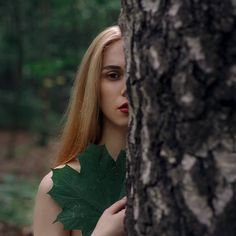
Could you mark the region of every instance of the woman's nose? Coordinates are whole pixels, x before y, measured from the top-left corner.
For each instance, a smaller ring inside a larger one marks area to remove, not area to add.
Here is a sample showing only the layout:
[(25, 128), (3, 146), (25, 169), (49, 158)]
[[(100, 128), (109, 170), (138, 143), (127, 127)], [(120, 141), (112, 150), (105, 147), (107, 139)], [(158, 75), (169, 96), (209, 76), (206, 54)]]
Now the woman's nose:
[(121, 91), (121, 95), (125, 97), (127, 97), (127, 92), (126, 83), (124, 80), (123, 86)]

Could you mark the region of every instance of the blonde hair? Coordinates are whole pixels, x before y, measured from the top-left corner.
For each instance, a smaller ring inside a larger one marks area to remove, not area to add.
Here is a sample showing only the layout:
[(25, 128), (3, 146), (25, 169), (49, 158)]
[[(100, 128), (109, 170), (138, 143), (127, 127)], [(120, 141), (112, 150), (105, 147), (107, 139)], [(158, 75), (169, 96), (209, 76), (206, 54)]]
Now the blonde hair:
[(67, 112), (67, 121), (65, 124), (59, 146), (59, 151), (57, 160), (55, 164), (56, 165), (64, 164), (75, 159), (77, 155), (83, 151), (89, 143), (94, 143), (98, 142), (101, 136), (102, 128), (102, 118), (99, 106), (99, 82), (101, 74), (103, 54), (104, 48), (116, 41), (121, 39), (121, 33), (118, 26), (112, 26), (101, 32), (92, 42), (85, 54), (82, 61), (73, 86), (73, 91)]

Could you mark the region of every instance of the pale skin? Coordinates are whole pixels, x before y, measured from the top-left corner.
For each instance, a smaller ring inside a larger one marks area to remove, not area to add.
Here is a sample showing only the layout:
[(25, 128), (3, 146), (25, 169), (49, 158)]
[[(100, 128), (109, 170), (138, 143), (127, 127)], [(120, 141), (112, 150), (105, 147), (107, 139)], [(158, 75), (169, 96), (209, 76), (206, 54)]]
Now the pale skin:
[[(120, 150), (125, 148), (125, 143), (127, 131), (128, 117), (128, 113), (123, 113), (118, 109), (123, 103), (128, 102), (125, 93), (126, 89), (125, 85), (124, 72), (125, 63), (122, 39), (111, 44), (104, 52), (100, 88), (100, 98), (101, 96), (100, 108), (104, 116), (104, 120), (102, 136), (99, 144), (105, 144), (112, 158), (116, 160)], [(47, 193), (51, 189), (53, 184), (51, 178), (52, 174), (51, 172), (43, 178), (40, 184), (36, 198), (34, 214), (34, 236), (70, 236), (82, 236), (81, 231), (77, 230), (68, 231), (63, 229), (63, 225), (59, 222), (52, 224), (61, 210), (61, 209)], [(91, 236), (124, 236), (124, 226), (125, 206), (127, 201), (126, 197), (116, 202), (104, 211), (97, 224)], [(78, 161), (73, 161), (68, 164), (80, 173), (80, 166)], [(58, 166), (59, 169), (64, 166)]]

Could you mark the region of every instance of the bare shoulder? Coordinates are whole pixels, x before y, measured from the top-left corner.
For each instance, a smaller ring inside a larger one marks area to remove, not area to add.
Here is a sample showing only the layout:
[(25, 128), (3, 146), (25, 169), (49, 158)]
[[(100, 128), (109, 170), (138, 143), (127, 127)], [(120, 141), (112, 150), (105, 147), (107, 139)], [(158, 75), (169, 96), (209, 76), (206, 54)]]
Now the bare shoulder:
[[(51, 170), (49, 173), (44, 176), (39, 185), (39, 187), (38, 191), (41, 193), (48, 193), (52, 187), (53, 186), (53, 182), (51, 178), (53, 173), (52, 172)], [(76, 160), (69, 162), (68, 165), (75, 170), (79, 172), (80, 172), (80, 165), (78, 161)], [(60, 165), (55, 168), (62, 168), (66, 165)]]
[(55, 220), (58, 214), (60, 213), (61, 209), (48, 194), (53, 185), (53, 182), (51, 178), (52, 176), (52, 171), (49, 172), (49, 173), (44, 176), (39, 185), (35, 200), (34, 217), (34, 222), (33, 226), (34, 230), (34, 235), (37, 236), (45, 235), (46, 236), (57, 236), (66, 236), (71, 235), (69, 231), (64, 230), (63, 226), (60, 222), (53, 223)]
[[(48, 193), (51, 189), (53, 187), (53, 183), (52, 178), (53, 172), (51, 171), (43, 177), (39, 185), (37, 194), (36, 195), (34, 213), (34, 235), (37, 236), (42, 236), (40, 235), (49, 236), (67, 236), (71, 235), (70, 231), (65, 231), (63, 225), (59, 222), (53, 223), (55, 220), (57, 216), (61, 211), (61, 209), (59, 205), (54, 201)], [(78, 161), (73, 161), (67, 164), (69, 165), (69, 166), (79, 172), (80, 170), (80, 166)], [(73, 231), (73, 235), (79, 236), (80, 235), (80, 231)], [(55, 167), (58, 168), (62, 168), (66, 165), (62, 165)]]
[(44, 176), (39, 185), (38, 192), (39, 193), (45, 193), (50, 192), (48, 191), (52, 188), (53, 184), (51, 177), (52, 177), (52, 171), (51, 171), (46, 175)]

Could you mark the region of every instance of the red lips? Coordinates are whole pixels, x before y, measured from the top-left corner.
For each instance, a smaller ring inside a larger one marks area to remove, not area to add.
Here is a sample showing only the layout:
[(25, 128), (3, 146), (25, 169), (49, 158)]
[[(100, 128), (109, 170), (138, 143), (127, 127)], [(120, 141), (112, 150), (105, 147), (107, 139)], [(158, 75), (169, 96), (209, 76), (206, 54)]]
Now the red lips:
[(128, 103), (125, 103), (121, 105), (118, 109), (123, 113), (128, 113)]
[(124, 108), (128, 108), (128, 103), (125, 103), (121, 105), (118, 109)]

